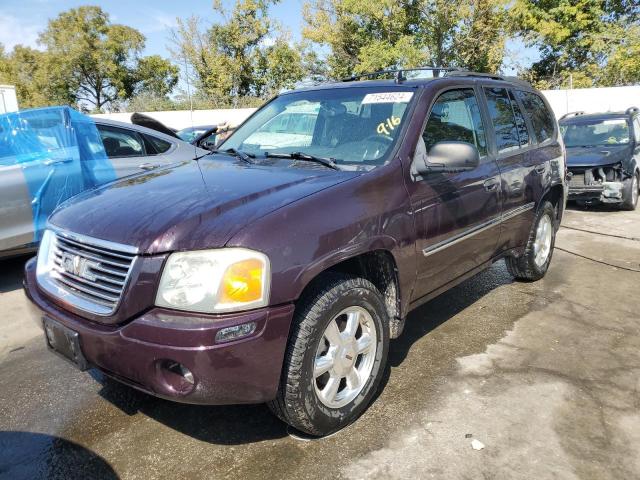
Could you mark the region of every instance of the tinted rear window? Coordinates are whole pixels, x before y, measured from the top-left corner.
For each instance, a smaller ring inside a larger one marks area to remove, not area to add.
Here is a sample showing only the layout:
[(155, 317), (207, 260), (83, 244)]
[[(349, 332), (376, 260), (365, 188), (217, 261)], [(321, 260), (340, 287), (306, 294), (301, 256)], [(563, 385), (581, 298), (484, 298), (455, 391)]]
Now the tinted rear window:
[(485, 92), (490, 115), (493, 123), (496, 139), (496, 144), (499, 152), (504, 152), (520, 148), (520, 142), (514, 113), (508, 93), (505, 88), (485, 88)]
[[(164, 153), (170, 149), (171, 143), (167, 141), (154, 137), (150, 135), (144, 135), (146, 141), (147, 141), (152, 145), (154, 150), (156, 154), (160, 154)], [(150, 153), (152, 152), (147, 152)]]
[(518, 97), (523, 105), (526, 112), (529, 117), (537, 139), (541, 143), (553, 137), (555, 126), (555, 121), (552, 113), (547, 108), (543, 100), (536, 94), (530, 92), (516, 91)]

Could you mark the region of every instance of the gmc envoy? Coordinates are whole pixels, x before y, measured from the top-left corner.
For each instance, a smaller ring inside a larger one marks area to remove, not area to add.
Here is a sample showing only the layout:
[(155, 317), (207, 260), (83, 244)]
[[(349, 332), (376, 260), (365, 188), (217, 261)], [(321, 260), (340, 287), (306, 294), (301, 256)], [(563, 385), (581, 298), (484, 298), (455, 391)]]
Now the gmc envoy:
[(256, 111), (218, 149), (201, 158), (150, 171), (85, 192), (64, 204), (51, 216), (37, 256), (26, 265), (25, 290), (35, 306), (49, 348), (82, 369), (96, 368), (117, 381), (159, 397), (194, 404), (267, 403), (278, 417), (299, 430), (318, 436), (332, 433), (356, 419), (372, 401), (384, 373), (390, 339), (400, 336), (408, 312), (502, 258), (515, 278), (529, 282), (542, 278), (548, 270), (567, 196), (565, 154), (557, 123), (542, 95), (520, 79), (426, 68), (370, 74), (281, 94)]

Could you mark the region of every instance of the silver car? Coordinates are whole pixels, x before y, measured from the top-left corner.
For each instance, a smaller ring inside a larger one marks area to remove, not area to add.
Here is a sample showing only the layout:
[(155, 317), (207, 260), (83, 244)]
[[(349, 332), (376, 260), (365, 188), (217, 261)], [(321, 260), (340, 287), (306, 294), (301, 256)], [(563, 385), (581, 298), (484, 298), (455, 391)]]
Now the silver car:
[(141, 126), (105, 119), (92, 119), (66, 107), (49, 107), (0, 116), (0, 258), (29, 252), (37, 247), (46, 219), (56, 207), (69, 198), (87, 189), (141, 172), (151, 170), (180, 161), (189, 160), (208, 152), (174, 137)]

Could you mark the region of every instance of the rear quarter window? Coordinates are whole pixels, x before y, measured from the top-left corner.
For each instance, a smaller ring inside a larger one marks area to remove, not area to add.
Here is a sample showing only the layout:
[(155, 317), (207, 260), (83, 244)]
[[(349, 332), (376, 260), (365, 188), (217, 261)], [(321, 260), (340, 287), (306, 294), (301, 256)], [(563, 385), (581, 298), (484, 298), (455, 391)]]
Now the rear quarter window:
[(146, 143), (151, 145), (152, 149), (147, 148), (149, 154), (161, 154), (165, 153), (170, 149), (172, 144), (169, 142), (150, 135), (143, 135), (143, 136)]
[(536, 137), (539, 143), (546, 141), (554, 136), (555, 124), (554, 116), (548, 109), (545, 103), (541, 97), (535, 93), (520, 91), (515, 92), (522, 103), (526, 113), (529, 117)]

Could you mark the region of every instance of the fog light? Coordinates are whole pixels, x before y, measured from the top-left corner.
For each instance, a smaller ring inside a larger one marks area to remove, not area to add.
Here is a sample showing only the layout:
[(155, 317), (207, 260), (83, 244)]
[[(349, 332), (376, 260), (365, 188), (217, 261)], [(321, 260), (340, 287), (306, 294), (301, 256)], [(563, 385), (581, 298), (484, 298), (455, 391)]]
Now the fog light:
[(164, 389), (166, 389), (170, 392), (182, 395), (186, 395), (192, 392), (195, 387), (196, 380), (192, 372), (185, 366), (178, 362), (166, 359), (156, 361), (156, 367), (158, 376)]
[(215, 338), (216, 343), (220, 343), (227, 342), (235, 340), (251, 335), (255, 331), (257, 326), (255, 322), (251, 322), (240, 325), (229, 327), (224, 328), (218, 331)]

